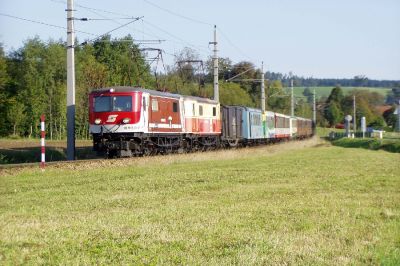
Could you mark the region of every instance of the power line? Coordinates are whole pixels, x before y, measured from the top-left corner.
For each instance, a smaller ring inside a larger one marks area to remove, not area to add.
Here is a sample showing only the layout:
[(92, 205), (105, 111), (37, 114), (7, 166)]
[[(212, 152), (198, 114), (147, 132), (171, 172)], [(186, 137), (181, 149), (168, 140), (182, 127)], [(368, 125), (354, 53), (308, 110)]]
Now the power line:
[[(88, 7), (88, 6), (79, 5), (75, 5), (78, 7), (88, 10), (88, 11), (97, 15), (105, 19), (106, 20), (111, 20), (115, 22), (115, 23), (119, 25), (124, 25), (115, 19), (111, 19), (105, 16), (98, 13), (96, 12), (100, 12), (121, 16), (130, 16), (128, 15), (116, 12), (108, 11), (101, 9)], [(178, 40), (186, 45), (190, 46), (198, 50), (200, 49), (195, 47), (197, 46), (191, 44), (176, 36), (171, 33), (169, 33), (161, 28), (154, 25), (149, 22), (145, 22), (148, 24), (159, 30), (164, 32), (170, 36)], [(151, 37), (155, 37), (159, 39), (163, 39), (161, 37), (155, 34), (149, 34), (145, 32), (138, 29), (133, 29), (129, 27), (132, 30), (136, 31)], [(66, 3), (65, 1), (57, 0), (51, 0), (52, 2), (61, 3)], [(168, 41), (174, 42), (175, 41), (169, 40), (165, 40)]]
[[(77, 4), (75, 4), (76, 7), (80, 7), (86, 9), (95, 10), (93, 11), (98, 11), (110, 14), (121, 16), (129, 17), (130, 16), (125, 14), (109, 11), (101, 9), (94, 8), (81, 5)], [(53, 2), (66, 4), (66, 1), (58, 0), (49, 0)]]
[(137, 18), (136, 18), (129, 22), (119, 26), (119, 27), (113, 29), (107, 32), (96, 37), (91, 40), (84, 42), (85, 43), (93, 41), (107, 35), (112, 32), (128, 25), (144, 17), (139, 17)]
[[(189, 47), (191, 47), (198, 51), (208, 55), (209, 53), (208, 47), (195, 45), (177, 36), (176, 35), (165, 30), (160, 27), (142, 19), (143, 22), (149, 26), (154, 28), (168, 35), (174, 39), (180, 41), (178, 42), (163, 38), (167, 41), (175, 43), (179, 43)], [(129, 17), (129, 15), (117, 12), (110, 11), (97, 8), (94, 8), (77, 4), (76, 6), (87, 10), (92, 13), (97, 15), (105, 19), (109, 19), (115, 23), (122, 26), (122, 24), (115, 19), (111, 19), (96, 12), (101, 12), (114, 15), (120, 16)], [(133, 30), (144, 34), (151, 37), (155, 37), (159, 39), (164, 39), (159, 36), (155, 34), (149, 34), (145, 32), (138, 29), (134, 29), (127, 27)], [(210, 25), (212, 25), (206, 22), (198, 21), (184, 16), (180, 16), (195, 22)], [(60, 0), (51, 0), (52, 2), (61, 3), (65, 4), (67, 2)], [(150, 27), (146, 27), (148, 31)], [(149, 1), (148, 4), (152, 4)], [(179, 16), (179, 14), (173, 14)], [(175, 57), (177, 55), (172, 55)]]
[(213, 24), (210, 24), (210, 23), (195, 19), (182, 15), (170, 10), (155, 4), (147, 0), (143, 0), (144, 2), (157, 8), (175, 16), (200, 24), (206, 25), (209, 26), (213, 26)]
[(241, 54), (245, 57), (251, 61), (257, 61), (255, 60), (254, 60), (245, 53), (229, 39), (226, 34), (223, 33), (220, 28), (217, 28), (217, 29), (219, 32), (227, 42)]
[(207, 53), (210, 52), (204, 49), (205, 48), (200, 48), (201, 46), (194, 45), (175, 35), (169, 32), (168, 31), (161, 28), (160, 27), (153, 24), (147, 21), (143, 20), (144, 22), (153, 27), (161, 31), (177, 40), (181, 41), (181, 43), (194, 48), (198, 50), (202, 50), (203, 52)]
[[(81, 5), (82, 8), (87, 10), (92, 13), (97, 15), (106, 19), (108, 19), (109, 18), (101, 14), (97, 13), (97, 12), (97, 11), (104, 12), (111, 13), (106, 11), (95, 9), (96, 10), (95, 12), (92, 8), (86, 7), (82, 7)], [(148, 34), (140, 30), (132, 28), (128, 26), (127, 27), (127, 28), (133, 30), (133, 31), (137, 31), (143, 34), (148, 36), (153, 37), (160, 39), (161, 39), (161, 37), (153, 34)], [(123, 25), (123, 23), (121, 23), (118, 21), (114, 19), (111, 19), (114, 23), (119, 25)], [(56, 1), (58, 2), (62, 2), (63, 1)], [(55, 2), (56, 2), (55, 0), (51, 0)]]
[[(131, 28), (126, 23), (126, 25), (116, 20), (122, 18), (110, 18), (99, 13), (97, 12), (101, 12), (122, 16), (129, 16), (125, 14), (122, 14), (115, 12), (108, 11), (104, 10), (80, 5), (75, 5), (103, 18), (98, 19), (89, 19), (92, 20), (110, 20), (117, 24), (121, 26), (125, 26), (129, 29), (140, 32), (148, 36), (158, 38), (158, 40), (151, 40), (160, 43), (166, 40), (162, 40), (159, 36), (148, 34), (139, 30)], [(53, 2), (57, 3), (66, 4), (66, 2), (65, 1), (57, 0), (50, 0)], [(146, 40), (143, 42), (147, 42), (150, 40)], [(83, 42), (86, 43), (90, 41), (88, 41)], [(97, 35), (91, 34), (95, 36)], [(102, 36), (97, 37), (98, 38)], [(125, 18), (128, 19), (130, 18)]]
[[(23, 21), (25, 21), (38, 24), (47, 26), (57, 28), (66, 30), (67, 28), (65, 27), (52, 24), (40, 21), (24, 18), (7, 14), (3, 13), (0, 13), (0, 16), (8, 17), (16, 19)], [(82, 31), (75, 31), (78, 32), (89, 35), (96, 36), (95, 34), (90, 33)]]

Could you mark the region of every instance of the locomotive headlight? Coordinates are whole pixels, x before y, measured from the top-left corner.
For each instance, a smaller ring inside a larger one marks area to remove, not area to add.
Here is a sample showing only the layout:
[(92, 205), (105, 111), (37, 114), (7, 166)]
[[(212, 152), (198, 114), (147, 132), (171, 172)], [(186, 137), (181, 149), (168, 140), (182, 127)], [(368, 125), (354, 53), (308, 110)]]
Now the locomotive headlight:
[(130, 122), (130, 118), (125, 118), (121, 121), (125, 124), (128, 124)]
[(97, 125), (99, 125), (101, 123), (101, 119), (100, 118), (96, 118), (98, 119), (95, 119), (94, 123)]

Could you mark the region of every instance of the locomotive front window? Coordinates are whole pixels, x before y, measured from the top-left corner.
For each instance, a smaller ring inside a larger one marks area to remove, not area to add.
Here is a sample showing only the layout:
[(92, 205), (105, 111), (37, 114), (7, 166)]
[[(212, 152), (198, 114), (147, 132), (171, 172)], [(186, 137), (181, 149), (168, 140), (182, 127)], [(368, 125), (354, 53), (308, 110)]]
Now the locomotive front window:
[(106, 96), (96, 96), (98, 97), (94, 97), (94, 112), (107, 112), (111, 111), (111, 103), (110, 98), (112, 97)]
[(112, 99), (112, 103), (113, 111), (123, 111), (127, 112), (128, 111), (132, 111), (132, 96), (113, 96)]
[(124, 112), (132, 111), (132, 96), (98, 96), (94, 98), (94, 112), (101, 112), (120, 111), (126, 111)]

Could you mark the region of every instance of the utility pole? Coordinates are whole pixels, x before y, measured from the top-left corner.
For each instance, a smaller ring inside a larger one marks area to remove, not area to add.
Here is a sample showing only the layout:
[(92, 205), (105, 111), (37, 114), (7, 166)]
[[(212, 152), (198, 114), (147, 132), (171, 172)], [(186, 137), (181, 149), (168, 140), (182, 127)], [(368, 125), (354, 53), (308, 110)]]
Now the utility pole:
[(313, 124), (313, 126), (312, 124), (314, 133), (315, 135), (316, 123), (316, 97), (315, 88), (313, 91), (313, 122), (312, 120)]
[(397, 108), (398, 122), (397, 120), (398, 124), (397, 122), (398, 129), (398, 132), (400, 132), (400, 99), (399, 99)]
[(263, 114), (266, 110), (266, 108), (265, 103), (266, 105), (265, 98), (265, 81), (264, 76), (263, 63), (262, 61), (261, 74), (261, 107)]
[(356, 133), (356, 120), (357, 122), (356, 117), (356, 99), (354, 94), (353, 97), (353, 130), (355, 135)]
[(214, 45), (214, 48), (213, 53), (214, 51), (213, 60), (213, 67), (214, 73), (213, 71), (214, 81), (214, 100), (218, 102), (219, 102), (219, 87), (218, 74), (219, 70), (218, 65), (218, 57), (217, 42), (217, 38), (216, 25), (214, 25), (214, 41), (208, 43)]
[(73, 0), (68, 0), (67, 3), (67, 67), (67, 160), (75, 160), (75, 74), (74, 51), (75, 34), (74, 29), (74, 18), (73, 13), (74, 9)]
[(293, 84), (293, 76), (294, 75), (290, 74), (291, 78), (291, 115), (293, 118), (294, 114), (294, 99)]

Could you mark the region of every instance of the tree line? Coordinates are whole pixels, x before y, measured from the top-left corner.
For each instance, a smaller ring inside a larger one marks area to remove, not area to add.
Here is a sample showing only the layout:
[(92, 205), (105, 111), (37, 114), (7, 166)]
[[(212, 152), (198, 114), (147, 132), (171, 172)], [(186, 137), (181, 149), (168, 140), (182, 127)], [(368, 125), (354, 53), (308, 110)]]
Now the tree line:
[(323, 78), (305, 77), (294, 75), (278, 73), (279, 72), (269, 72), (270, 71), (266, 72), (266, 78), (273, 80), (281, 80), (285, 87), (290, 85), (290, 80), (293, 79), (294, 81), (294, 85), (300, 87), (334, 87), (338, 85), (345, 87), (369, 87), (390, 88), (399, 87), (400, 81), (396, 80), (378, 80), (370, 79), (364, 75), (357, 75), (350, 79), (343, 78), (341, 79), (331, 79)]
[[(88, 93), (93, 89), (112, 86), (137, 86), (187, 95), (213, 97), (213, 71), (211, 57), (203, 64), (199, 64), (199, 55), (189, 48), (185, 48), (177, 55), (175, 64), (168, 66), (161, 73), (146, 60), (146, 52), (133, 42), (133, 38), (129, 35), (121, 38), (113, 38), (105, 36), (92, 42), (76, 46), (75, 51), (76, 85), (76, 138), (89, 138), (88, 129)], [(22, 47), (7, 54), (0, 43), (0, 136), (38, 137), (40, 133), (39, 118), (42, 113), (46, 115), (48, 138), (53, 139), (62, 139), (66, 137), (66, 43), (62, 41), (42, 41), (39, 37), (26, 40)], [(220, 100), (223, 105), (243, 105), (253, 107), (260, 107), (260, 69), (250, 62), (240, 62), (235, 64), (228, 58), (220, 58)], [(288, 77), (278, 73), (267, 72), (266, 90), (267, 102), (267, 109), (288, 114), (290, 110), (290, 97), (284, 88)], [(340, 110), (338, 114), (346, 110), (346, 97), (340, 97), (337, 104), (330, 104), (332, 100), (328, 98), (330, 111), (319, 112), (321, 125), (332, 125), (336, 120), (329, 119), (337, 106)], [(296, 102), (295, 115), (311, 118), (313, 113), (309, 94)], [(369, 104), (373, 97), (366, 97), (365, 102)], [(327, 99), (320, 99), (319, 104), (321, 106)], [(238, 79), (228, 80), (242, 73)], [(299, 86), (300, 78), (294, 77)], [(371, 121), (379, 119), (371, 115)], [(356, 92), (364, 97), (366, 93)]]

